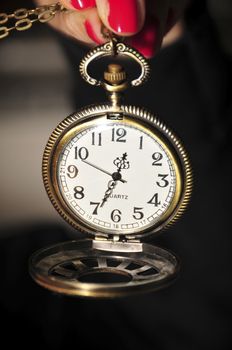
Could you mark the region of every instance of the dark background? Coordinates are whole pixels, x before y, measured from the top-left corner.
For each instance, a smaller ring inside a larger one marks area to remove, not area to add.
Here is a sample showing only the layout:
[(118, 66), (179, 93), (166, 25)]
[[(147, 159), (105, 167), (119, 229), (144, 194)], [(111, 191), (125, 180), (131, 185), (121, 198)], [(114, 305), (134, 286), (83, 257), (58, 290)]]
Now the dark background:
[[(0, 136), (1, 148), (1, 238), (0, 259), (2, 271), (0, 301), (2, 323), (1, 328), (1, 340), (7, 342), (8, 347), (16, 347), (43, 349), (62, 349), (68, 347), (138, 349), (221, 349), (231, 349), (231, 194), (231, 119), (232, 115), (231, 92), (231, 57), (221, 46), (215, 23), (209, 15), (201, 2), (195, 2), (194, 7), (187, 13), (186, 30), (182, 38), (164, 49), (151, 61), (152, 77), (145, 87), (128, 92), (125, 102), (147, 107), (152, 110), (180, 136), (189, 152), (193, 167), (195, 181), (194, 192), (190, 207), (181, 220), (172, 228), (151, 242), (172, 250), (181, 257), (182, 267), (180, 278), (169, 288), (158, 292), (115, 300), (89, 300), (59, 296), (42, 289), (33, 282), (28, 273), (28, 258), (36, 250), (49, 244), (74, 238), (75, 234), (56, 214), (46, 196), (41, 180), (40, 167), (43, 148), (53, 128), (77, 107), (105, 99), (104, 94), (85, 85), (78, 76), (78, 62), (86, 50), (42, 25), (35, 25), (28, 33), (17, 33), (0, 43), (0, 117), (1, 127)], [(19, 1), (1, 2), (1, 9), (8, 10), (25, 5), (32, 6), (31, 2)]]

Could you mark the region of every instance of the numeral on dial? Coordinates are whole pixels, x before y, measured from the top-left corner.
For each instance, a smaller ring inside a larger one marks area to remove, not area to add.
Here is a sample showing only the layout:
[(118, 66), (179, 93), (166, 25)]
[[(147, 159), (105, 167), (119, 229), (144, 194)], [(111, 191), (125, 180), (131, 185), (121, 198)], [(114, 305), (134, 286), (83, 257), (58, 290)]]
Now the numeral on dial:
[(126, 142), (125, 135), (126, 137), (127, 132), (126, 130), (122, 128), (118, 128), (118, 129), (113, 128), (112, 131), (112, 141), (115, 142)]
[(76, 177), (78, 174), (78, 170), (76, 166), (74, 165), (69, 165), (67, 169), (68, 173), (67, 171), (67, 176), (72, 179)]
[(92, 213), (93, 215), (97, 215), (98, 213), (97, 212), (100, 205), (100, 202), (90, 202), (90, 205), (95, 205), (95, 207)]
[(82, 147), (78, 149), (77, 145), (75, 148), (75, 159), (81, 158), (79, 159), (84, 160), (88, 158), (89, 154), (89, 152), (87, 148), (86, 147)]
[(95, 132), (92, 132), (92, 145), (102, 146), (102, 134), (100, 133), (96, 134)]
[(111, 216), (112, 221), (116, 223), (120, 222), (121, 218), (121, 214), (122, 214), (120, 210), (116, 209), (112, 211)]
[(162, 166), (162, 163), (160, 161), (162, 160), (163, 156), (161, 153), (157, 152), (155, 152), (154, 154), (153, 152), (152, 159), (154, 160), (152, 164), (152, 165), (157, 166)]
[(78, 186), (74, 187), (74, 196), (76, 199), (80, 199), (84, 198), (84, 188), (81, 186)]
[(144, 215), (142, 211), (143, 207), (134, 207), (134, 213), (133, 218), (137, 220), (139, 220), (143, 218), (144, 216)]
[(140, 139), (139, 144), (139, 149), (143, 149), (143, 136), (140, 136), (139, 141)]
[(161, 179), (161, 180), (156, 182), (156, 183), (158, 186), (163, 188), (168, 186), (169, 182), (166, 178), (168, 177), (168, 174), (158, 174), (158, 177), (162, 178)]
[(158, 193), (155, 193), (153, 197), (146, 203), (151, 204), (152, 204), (157, 207), (157, 206), (161, 204), (161, 203), (158, 198)]

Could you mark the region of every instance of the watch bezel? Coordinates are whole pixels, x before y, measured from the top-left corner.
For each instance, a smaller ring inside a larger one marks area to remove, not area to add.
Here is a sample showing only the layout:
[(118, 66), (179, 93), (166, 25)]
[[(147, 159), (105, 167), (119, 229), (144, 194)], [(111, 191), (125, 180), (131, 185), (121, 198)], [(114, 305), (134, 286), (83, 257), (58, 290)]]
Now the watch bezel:
[[(124, 118), (123, 122), (126, 121), (130, 124), (139, 124), (140, 128), (144, 128), (159, 139), (172, 161), (176, 174), (176, 190), (170, 205), (157, 222), (150, 226), (136, 229), (126, 229), (121, 231), (110, 229), (100, 228), (92, 223), (82, 219), (80, 216), (75, 215), (65, 201), (59, 189), (57, 177), (57, 168), (59, 155), (61, 150), (77, 132), (93, 124), (102, 123), (102, 119), (106, 120), (106, 116), (117, 112), (109, 105), (103, 104), (85, 107), (63, 120), (56, 128), (51, 135), (45, 148), (42, 165), (43, 173), (43, 180), (48, 195), (54, 207), (63, 218), (76, 229), (89, 235), (98, 236), (107, 238), (115, 235), (129, 239), (140, 239), (149, 235), (157, 234), (164, 228), (166, 228), (175, 222), (180, 217), (187, 206), (191, 195), (192, 187), (192, 175), (191, 166), (186, 152), (180, 141), (172, 131), (162, 122), (151, 113), (144, 109), (132, 106), (121, 106), (121, 112)], [(117, 118), (113, 121), (117, 123)], [(118, 122), (122, 122), (121, 118)]]

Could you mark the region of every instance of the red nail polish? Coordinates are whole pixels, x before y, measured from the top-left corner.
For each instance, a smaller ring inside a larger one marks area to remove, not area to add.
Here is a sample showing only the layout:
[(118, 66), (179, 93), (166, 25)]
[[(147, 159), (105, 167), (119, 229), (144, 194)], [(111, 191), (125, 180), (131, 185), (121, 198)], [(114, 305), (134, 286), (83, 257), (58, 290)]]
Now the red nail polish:
[(109, 13), (108, 20), (109, 24), (112, 28), (114, 30), (119, 33), (132, 33), (137, 32), (138, 28), (139, 20), (139, 11), (138, 7), (137, 2), (136, 0), (108, 0), (109, 4)]
[(83, 10), (89, 8), (95, 7), (96, 5), (96, 4), (95, 0), (71, 0), (71, 3), (74, 8), (79, 10)]
[(88, 35), (90, 38), (91, 39), (98, 44), (101, 44), (105, 41), (99, 39), (96, 34), (91, 23), (89, 22), (91, 21), (86, 20), (84, 24), (86, 29), (86, 31)]
[(159, 24), (157, 20), (153, 19), (149, 19), (148, 21), (147, 19), (144, 27), (141, 32), (140, 32), (136, 35), (130, 38), (128, 41), (129, 44), (136, 49), (147, 58), (151, 58), (155, 53), (157, 48), (160, 44), (160, 37), (158, 32), (159, 30)]

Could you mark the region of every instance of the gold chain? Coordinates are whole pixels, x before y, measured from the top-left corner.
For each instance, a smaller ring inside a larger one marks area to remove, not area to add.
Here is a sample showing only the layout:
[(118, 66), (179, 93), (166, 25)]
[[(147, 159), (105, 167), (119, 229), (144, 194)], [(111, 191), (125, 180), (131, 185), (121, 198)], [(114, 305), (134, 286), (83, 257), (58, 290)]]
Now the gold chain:
[[(0, 13), (0, 39), (6, 38), (12, 30), (22, 31), (30, 29), (35, 22), (46, 23), (53, 19), (58, 12), (67, 11), (61, 4), (57, 3), (56, 4), (46, 5), (38, 7), (34, 9), (29, 10), (24, 8), (16, 9), (13, 13), (9, 14), (5, 13)], [(12, 25), (8, 25), (13, 21)]]

